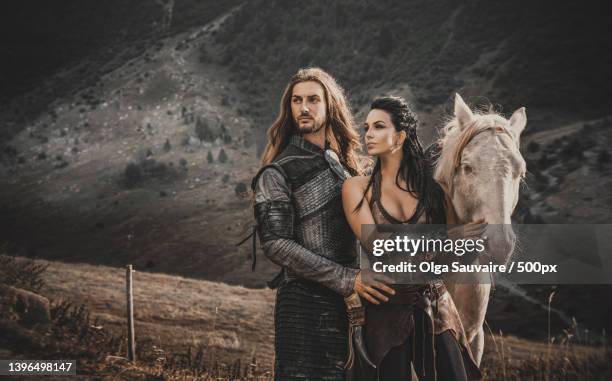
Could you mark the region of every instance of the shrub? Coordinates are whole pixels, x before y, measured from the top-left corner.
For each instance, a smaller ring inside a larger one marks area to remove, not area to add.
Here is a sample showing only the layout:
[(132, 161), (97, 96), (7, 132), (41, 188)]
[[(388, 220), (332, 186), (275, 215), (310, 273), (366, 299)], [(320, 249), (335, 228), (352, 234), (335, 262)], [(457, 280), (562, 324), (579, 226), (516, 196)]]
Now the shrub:
[(47, 269), (49, 265), (37, 264), (33, 259), (19, 259), (6, 255), (6, 244), (0, 247), (0, 282), (6, 285), (27, 290), (38, 294), (45, 285), (43, 274)]
[(583, 158), (583, 148), (580, 142), (577, 138), (573, 138), (570, 142), (565, 145), (560, 151), (560, 155), (564, 158), (568, 159), (575, 158), (579, 159)]
[(154, 159), (147, 159), (142, 162), (140, 166), (142, 170), (147, 177), (164, 177), (168, 174), (169, 168), (165, 163), (157, 161)]
[(4, 150), (5, 154), (10, 157), (14, 157), (18, 155), (17, 149), (12, 146), (8, 145), (4, 148)]
[[(147, 158), (137, 163), (135, 162), (130, 162), (127, 166), (124, 172), (124, 185), (128, 187), (139, 186), (147, 180), (152, 179), (171, 181), (179, 177), (179, 172), (174, 167), (172, 162), (165, 163), (151, 158)], [(181, 158), (180, 165), (183, 172), (187, 170), (187, 160)]]
[(142, 182), (143, 178), (142, 172), (140, 167), (137, 163), (130, 162), (126, 167), (124, 173), (125, 181), (127, 186), (134, 186), (139, 184)]
[(54, 164), (54, 168), (59, 169), (67, 167), (69, 164), (68, 162), (63, 159), (61, 159)]
[(608, 163), (611, 161), (611, 157), (607, 150), (601, 150), (597, 156), (597, 162), (600, 164)]
[(195, 131), (198, 138), (202, 141), (210, 142), (214, 141), (215, 137), (213, 132), (208, 125), (203, 119), (199, 118), (198, 118), (196, 122)]
[(229, 144), (232, 142), (232, 138), (230, 133), (223, 123), (221, 123), (220, 128), (221, 136), (225, 144)]
[(243, 196), (247, 194), (247, 187), (245, 183), (241, 182), (239, 182), (235, 187), (235, 191), (236, 195), (241, 196)]
[(221, 163), (223, 163), (227, 162), (228, 158), (228, 157), (224, 149), (222, 148), (219, 153), (218, 157), (218, 161)]
[(528, 150), (528, 152), (533, 153), (537, 152), (540, 150), (540, 146), (538, 142), (533, 141), (531, 142), (530, 142), (527, 148)]

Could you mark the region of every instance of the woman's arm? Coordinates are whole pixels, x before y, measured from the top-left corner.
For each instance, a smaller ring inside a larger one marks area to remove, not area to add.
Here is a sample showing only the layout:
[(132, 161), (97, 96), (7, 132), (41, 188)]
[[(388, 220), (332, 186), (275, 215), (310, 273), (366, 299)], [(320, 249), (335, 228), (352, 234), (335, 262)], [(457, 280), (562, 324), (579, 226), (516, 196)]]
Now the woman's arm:
[(344, 183), (342, 189), (342, 196), (343, 208), (346, 218), (358, 241), (363, 244), (364, 241), (361, 236), (362, 232), (361, 225), (374, 225), (375, 223), (370, 208), (367, 198), (366, 200), (365, 198), (359, 210), (355, 210), (357, 206), (362, 199), (367, 185), (368, 177), (364, 176), (348, 178)]
[[(346, 179), (343, 185), (342, 192), (343, 209), (347, 220), (356, 237), (361, 244), (372, 240), (367, 237), (362, 238), (362, 225), (374, 225), (375, 222), (372, 216), (368, 201), (366, 198), (360, 208), (355, 210), (357, 206), (362, 199), (367, 185), (368, 178), (363, 176)], [(396, 293), (394, 290), (382, 283), (377, 281), (368, 282), (363, 280), (361, 272), (359, 272), (355, 280), (354, 290), (362, 297), (372, 303), (377, 304), (388, 301), (388, 298), (379, 291), (382, 291), (392, 295)]]

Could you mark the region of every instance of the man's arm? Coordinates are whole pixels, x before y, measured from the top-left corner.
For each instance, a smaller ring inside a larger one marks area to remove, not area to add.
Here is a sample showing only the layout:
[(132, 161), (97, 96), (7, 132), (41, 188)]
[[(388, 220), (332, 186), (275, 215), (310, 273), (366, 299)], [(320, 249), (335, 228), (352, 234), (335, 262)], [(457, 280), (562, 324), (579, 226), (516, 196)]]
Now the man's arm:
[(277, 169), (269, 168), (264, 170), (257, 181), (255, 188), (255, 217), (257, 221), (260, 240), (265, 254), (272, 262), (289, 269), (301, 277), (317, 282), (329, 288), (343, 296), (348, 296), (353, 290), (356, 275), (359, 270), (343, 266), (310, 251), (295, 241), (293, 237), (294, 213), (290, 197), (290, 190), (283, 175)]

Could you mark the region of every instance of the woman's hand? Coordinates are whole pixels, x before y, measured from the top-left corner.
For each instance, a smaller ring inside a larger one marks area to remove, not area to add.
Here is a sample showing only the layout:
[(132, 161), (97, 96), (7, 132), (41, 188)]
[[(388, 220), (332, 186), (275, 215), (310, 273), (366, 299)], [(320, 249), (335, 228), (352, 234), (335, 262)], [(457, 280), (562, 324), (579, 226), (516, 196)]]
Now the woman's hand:
[(370, 303), (378, 305), (380, 302), (384, 302), (388, 301), (388, 297), (383, 294), (382, 291), (390, 295), (394, 295), (395, 291), (391, 288), (381, 282), (375, 281), (363, 281), (362, 276), (361, 270), (357, 275), (355, 281), (354, 287), (354, 291), (358, 293), (360, 297), (370, 302)]
[(478, 238), (482, 236), (488, 226), (484, 219), (480, 219), (465, 224), (454, 226), (447, 231), (448, 237), (453, 240), (461, 239), (474, 238)]

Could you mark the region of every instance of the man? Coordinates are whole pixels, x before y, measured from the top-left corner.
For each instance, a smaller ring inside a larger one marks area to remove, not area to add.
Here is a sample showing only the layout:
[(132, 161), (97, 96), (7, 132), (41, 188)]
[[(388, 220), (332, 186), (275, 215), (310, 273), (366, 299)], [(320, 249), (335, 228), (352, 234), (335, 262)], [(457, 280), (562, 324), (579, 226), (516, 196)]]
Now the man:
[(280, 114), (268, 131), (268, 143), (262, 156), (262, 167), (253, 180), (257, 229), (266, 256), (273, 262), (283, 267), (269, 286), (278, 288), (275, 310), (275, 380), (343, 380), (347, 348), (348, 324), (343, 297), (363, 288), (356, 267), (355, 239), (342, 211), (341, 188), (346, 177), (362, 173), (356, 151), (360, 144), (343, 90), (330, 75), (318, 68), (300, 69), (291, 79), (282, 97)]

